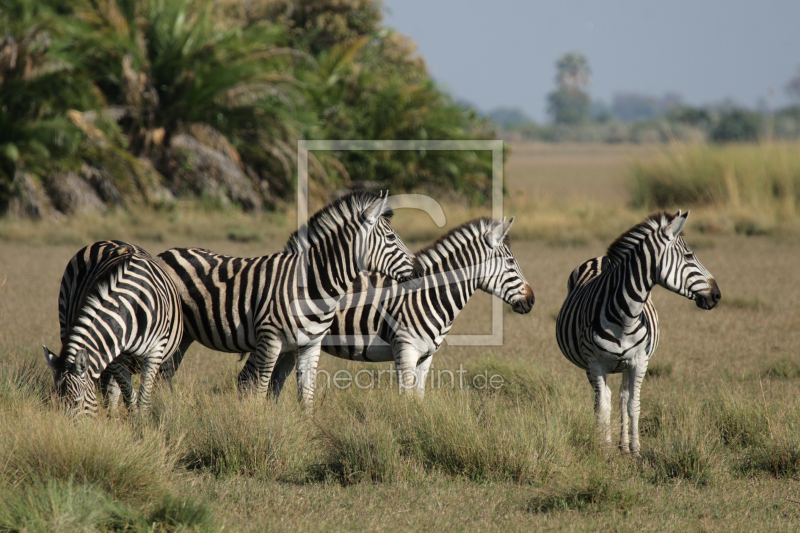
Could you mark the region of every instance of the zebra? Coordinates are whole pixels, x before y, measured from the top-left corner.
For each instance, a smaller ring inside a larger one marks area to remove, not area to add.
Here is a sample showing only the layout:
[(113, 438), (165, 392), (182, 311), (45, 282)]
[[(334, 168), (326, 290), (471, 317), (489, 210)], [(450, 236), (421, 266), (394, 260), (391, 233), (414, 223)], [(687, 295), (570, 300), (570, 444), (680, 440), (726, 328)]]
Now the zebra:
[(414, 258), (388, 223), (394, 212), (387, 206), (388, 193), (382, 198), (364, 191), (356, 191), (336, 200), (315, 214), (307, 224), (308, 239), (304, 243), (299, 230), (290, 237), (283, 252), (256, 258), (236, 258), (194, 248), (180, 248), (168, 250), (159, 255), (179, 287), (183, 304), (186, 331), (177, 357), (160, 370), (168, 380), (175, 372), (186, 349), (195, 341), (215, 350), (232, 353), (254, 352), (238, 377), (239, 390), (254, 388), (258, 396), (266, 395), (275, 363), (282, 352), (298, 349), (297, 372), (299, 398), (305, 406), (313, 404), (313, 387), (321, 342), (331, 323), (339, 301), (362, 270), (376, 270), (400, 281), (414, 276)]
[(599, 434), (606, 444), (611, 444), (610, 426), (611, 392), (607, 384), (608, 373), (623, 373), (620, 391), (621, 431), (619, 448), (624, 453), (640, 454), (638, 427), (640, 408), (640, 390), (649, 360), (655, 351), (659, 340), (658, 316), (649, 294), (656, 284), (696, 302), (698, 308), (710, 310), (721, 300), (721, 293), (716, 282), (680, 235), (689, 213), (674, 215), (662, 212), (652, 215), (620, 236), (607, 250), (607, 255), (586, 261), (571, 273), (568, 283), (568, 294), (556, 320), (556, 334), (559, 347), (568, 360), (585, 371), (595, 394), (594, 407)]
[(107, 386), (113, 379), (117, 392), (122, 388), (126, 403), (134, 409), (135, 393), (129, 388), (130, 381), (124, 366), (132, 366), (143, 372), (137, 409), (145, 413), (149, 408), (154, 379), (161, 364), (175, 351), (183, 334), (183, 321), (178, 291), (172, 280), (152, 256), (138, 246), (119, 241), (99, 241), (82, 249), (70, 260), (63, 275), (59, 296), (59, 317), (62, 346), (58, 356), (43, 345), (45, 358), (54, 375), (54, 391), (59, 401), (71, 415), (96, 415), (98, 406), (95, 394), (95, 383), (103, 373)]
[[(481, 289), (502, 299), (517, 313), (528, 314), (534, 303), (533, 290), (522, 274), (519, 265), (509, 247), (508, 234), (514, 218), (507, 223), (481, 218), (459, 226), (415, 254), (422, 277), (417, 286), (397, 282), (377, 272), (362, 273), (339, 304), (329, 332), (323, 342), (322, 350), (336, 357), (358, 361), (375, 362), (394, 361), (401, 391), (415, 391), (418, 397), (424, 396), (425, 380), (434, 354), (440, 347), (456, 317), (476, 290)], [(277, 398), (294, 363), (293, 354), (282, 355), (272, 379), (271, 389)]]

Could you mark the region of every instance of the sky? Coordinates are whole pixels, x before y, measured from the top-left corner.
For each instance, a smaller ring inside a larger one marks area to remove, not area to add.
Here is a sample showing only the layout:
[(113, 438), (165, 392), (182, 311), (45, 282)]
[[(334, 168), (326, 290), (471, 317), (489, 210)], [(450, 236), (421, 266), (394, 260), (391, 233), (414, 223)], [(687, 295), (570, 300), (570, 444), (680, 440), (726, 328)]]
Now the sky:
[(555, 61), (566, 52), (575, 51), (585, 54), (592, 70), (591, 97), (610, 105), (615, 92), (631, 92), (659, 96), (669, 91), (680, 93), (684, 102), (693, 105), (715, 104), (730, 99), (742, 106), (756, 108), (760, 101), (780, 107), (793, 101), (784, 88), (800, 67), (800, 0), (755, 0), (751, 1), (673, 0), (652, 1), (612, 0), (601, 1), (571, 0), (385, 0), (385, 24), (410, 37), (418, 44), (418, 53), (425, 58), (433, 78), (452, 95), (486, 112), (498, 107), (519, 107), (537, 121), (546, 121), (546, 94), (555, 88)]

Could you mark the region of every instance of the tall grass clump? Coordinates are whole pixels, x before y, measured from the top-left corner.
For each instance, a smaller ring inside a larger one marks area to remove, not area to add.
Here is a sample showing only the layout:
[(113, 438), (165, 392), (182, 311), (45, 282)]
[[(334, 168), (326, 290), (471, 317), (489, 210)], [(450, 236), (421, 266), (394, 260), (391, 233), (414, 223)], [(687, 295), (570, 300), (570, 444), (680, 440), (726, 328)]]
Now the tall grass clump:
[(763, 401), (759, 410), (763, 421), (763, 430), (754, 438), (752, 443), (743, 451), (739, 466), (739, 470), (746, 475), (753, 475), (764, 473), (779, 478), (800, 477), (800, 401), (795, 397), (785, 399), (779, 403)]
[(570, 431), (552, 407), (541, 408), (496, 397), (487, 398), (467, 391), (432, 390), (422, 401), (399, 395), (394, 391), (384, 391), (358, 395), (345, 393), (334, 396), (326, 407), (329, 414), (320, 430), (328, 455), (326, 462), (330, 471), (346, 481), (394, 479), (405, 470), (410, 472), (419, 466), (426, 471), (464, 477), (476, 481), (512, 481), (518, 483), (537, 483), (549, 477), (558, 467), (572, 461), (568, 446)]
[(43, 404), (49, 399), (53, 381), (52, 374), (42, 364), (36, 364), (29, 360), (23, 360), (0, 367), (0, 404), (3, 410), (12, 412), (30, 405)]
[(765, 405), (751, 397), (724, 389), (709, 402), (706, 408), (709, 414), (712, 425), (716, 427), (723, 443), (727, 446), (745, 448), (758, 443), (763, 436), (769, 432), (769, 413), (765, 411)]
[(402, 451), (400, 439), (402, 428), (395, 429), (399, 420), (397, 409), (404, 407), (390, 404), (398, 401), (390, 395), (375, 393), (358, 400), (351, 395), (334, 402), (336, 406), (329, 406), (317, 421), (319, 436), (327, 451), (324, 474), (330, 475), (344, 484), (351, 484), (363, 481), (376, 482), (388, 482), (398, 478), (402, 467)]
[(166, 495), (146, 510), (132, 507), (126, 503), (115, 501), (113, 497), (97, 488), (72, 482), (49, 479), (13, 489), (0, 489), (0, 531), (46, 532), (61, 531), (188, 531), (202, 532), (218, 530), (208, 507), (190, 500), (178, 500)]
[(601, 462), (598, 458), (594, 458), (594, 462), (588, 465), (583, 465), (580, 471), (571, 472), (569, 477), (552, 482), (537, 490), (533, 498), (529, 500), (527, 510), (536, 513), (546, 513), (569, 510), (585, 511), (589, 509), (629, 511), (641, 500), (641, 495), (631, 481), (632, 476), (616, 474), (609, 464)]
[(426, 403), (412, 418), (415, 439), (411, 447), (421, 460), (432, 467), (456, 475), (463, 475), (474, 480), (511, 480), (518, 483), (533, 483), (542, 481), (551, 475), (558, 465), (566, 462), (570, 456), (566, 453), (569, 436), (568, 429), (554, 412), (522, 404), (513, 404), (497, 400), (472, 400), (468, 395), (456, 393), (452, 395), (442, 394)]
[(283, 401), (277, 404), (251, 395), (240, 397), (236, 391), (223, 390), (212, 393), (189, 386), (186, 390), (164, 395), (158, 408), (161, 415), (161, 426), (171, 442), (179, 442), (182, 465), (190, 469), (206, 470), (216, 475), (245, 475), (267, 480), (302, 481), (317, 461), (312, 422), (294, 401)]
[[(646, 162), (638, 162), (631, 167), (633, 205), (646, 209), (703, 206), (726, 210), (732, 213), (751, 212), (770, 215), (777, 221), (796, 218), (800, 202), (800, 151), (797, 144), (766, 144), (696, 145), (680, 147), (667, 152), (663, 157)], [(737, 219), (734, 224), (737, 232), (744, 233), (758, 232), (757, 219)]]
[(721, 448), (719, 434), (715, 427), (708, 427), (707, 414), (702, 408), (702, 404), (690, 400), (683, 403), (671, 402), (670, 409), (663, 408), (655, 412), (656, 420), (647, 421), (656, 435), (643, 441), (642, 456), (645, 460), (643, 467), (645, 475), (655, 483), (663, 483), (675, 480), (685, 480), (698, 485), (706, 485), (721, 467), (720, 455), (716, 452)]
[(533, 403), (540, 405), (562, 397), (565, 393), (562, 383), (538, 364), (511, 362), (492, 356), (478, 360), (471, 365), (472, 369), (478, 372), (468, 372), (465, 377), (465, 384), (479, 392), (502, 396), (506, 398)]
[(146, 502), (164, 496), (172, 478), (177, 456), (158, 432), (143, 426), (137, 427), (112, 420), (93, 419), (71, 420), (58, 411), (30, 409), (17, 415), (3, 413), (5, 419), (4, 430), (0, 436), (0, 455), (5, 462), (0, 473), (2, 480), (15, 486), (51, 479), (94, 486), (123, 501)]

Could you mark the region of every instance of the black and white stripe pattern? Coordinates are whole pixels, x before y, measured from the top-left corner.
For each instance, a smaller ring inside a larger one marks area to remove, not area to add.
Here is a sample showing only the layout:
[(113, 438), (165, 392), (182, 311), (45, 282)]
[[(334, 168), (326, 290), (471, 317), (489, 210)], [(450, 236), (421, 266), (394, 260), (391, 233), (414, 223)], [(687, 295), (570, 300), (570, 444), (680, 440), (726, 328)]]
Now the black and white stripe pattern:
[[(180, 288), (187, 330), (180, 351), (181, 355), (194, 340), (217, 351), (236, 353), (253, 352), (239, 378), (239, 388), (255, 387), (257, 393), (266, 394), (273, 369), (280, 353), (300, 349), (297, 369), (300, 399), (309, 406), (313, 401), (313, 386), (321, 342), (329, 327), (339, 301), (362, 270), (376, 270), (400, 281), (413, 276), (413, 257), (388, 223), (392, 213), (386, 206), (388, 196), (381, 198), (367, 192), (355, 192), (337, 200), (313, 216), (307, 226), (307, 243), (298, 231), (290, 237), (284, 252), (257, 258), (236, 258), (198, 249), (171, 249), (159, 255)], [(173, 374), (180, 360), (176, 358), (173, 363), (161, 369), (168, 378)]]
[[(534, 304), (534, 295), (508, 245), (507, 235), (514, 218), (508, 224), (487, 219), (474, 220), (454, 229), (432, 245), (416, 253), (420, 279), (399, 283), (376, 272), (362, 273), (345, 296), (341, 299), (329, 333), (323, 341), (323, 351), (340, 358), (371, 362), (394, 361), (401, 391), (415, 390), (420, 397), (424, 394), (425, 381), (434, 353), (439, 349), (457, 316), (474, 292), (479, 289), (499, 297), (519, 313), (528, 313)], [(278, 395), (293, 365), (291, 354), (284, 354), (273, 376), (272, 389)]]
[(135, 396), (123, 371), (125, 366), (136, 366), (143, 372), (138, 405), (143, 411), (149, 408), (152, 385), (159, 367), (176, 349), (183, 333), (183, 323), (177, 290), (171, 279), (148, 253), (137, 246), (119, 241), (100, 241), (80, 250), (69, 262), (62, 278), (59, 300), (59, 318), (62, 347), (58, 356), (44, 348), (45, 356), (54, 374), (55, 391), (60, 400), (72, 414), (97, 414), (95, 383), (102, 374), (122, 386), (127, 403), (132, 406)]
[(640, 447), (638, 429), (641, 384), (649, 361), (658, 344), (658, 318), (650, 297), (651, 291), (656, 284), (695, 301), (699, 308), (712, 309), (722, 297), (716, 281), (697, 259), (680, 234), (689, 213), (682, 215), (680, 211), (675, 215), (660, 213), (651, 216), (619, 237), (609, 248), (606, 256), (589, 260), (575, 269), (569, 279), (567, 297), (557, 318), (556, 333), (560, 349), (571, 362), (585, 371), (595, 393), (595, 410), (598, 428), (605, 442), (610, 443), (611, 392), (607, 384), (607, 374), (622, 373), (622, 385), (620, 391), (621, 425), (620, 450), (639, 455)]

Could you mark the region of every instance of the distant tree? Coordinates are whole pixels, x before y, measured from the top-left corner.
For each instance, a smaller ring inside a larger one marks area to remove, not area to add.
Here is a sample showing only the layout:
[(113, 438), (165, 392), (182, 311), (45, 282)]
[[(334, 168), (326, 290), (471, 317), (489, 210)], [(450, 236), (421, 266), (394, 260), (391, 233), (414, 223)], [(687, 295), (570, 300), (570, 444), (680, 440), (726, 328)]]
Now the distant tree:
[(654, 96), (630, 92), (619, 92), (614, 95), (612, 103), (612, 110), (614, 115), (622, 121), (631, 122), (641, 120), (651, 120), (680, 107), (682, 98), (679, 94), (672, 92), (667, 92), (661, 97)]
[(517, 127), (532, 121), (520, 108), (499, 107), (489, 112), (488, 116), (493, 121), (500, 126), (507, 129)]
[(609, 122), (613, 117), (611, 111), (605, 102), (601, 100), (596, 100), (591, 102), (590, 107), (590, 118), (593, 122), (602, 123)]
[(797, 75), (789, 81), (786, 87), (787, 92), (794, 97), (800, 101), (800, 67), (796, 70), (798, 71)]
[(576, 52), (564, 54), (556, 63), (557, 73), (556, 77), (557, 89), (548, 95), (548, 111), (556, 123), (563, 124), (577, 124), (588, 120), (590, 109), (590, 100), (587, 90), (590, 84), (591, 69), (585, 56)]
[(673, 122), (679, 122), (704, 129), (709, 127), (711, 125), (713, 117), (711, 112), (705, 108), (687, 106), (683, 106), (673, 110), (667, 115), (667, 119)]
[(711, 139), (716, 142), (752, 142), (757, 141), (762, 118), (759, 114), (741, 109), (734, 109), (720, 116), (720, 120), (712, 130), (710, 134)]

